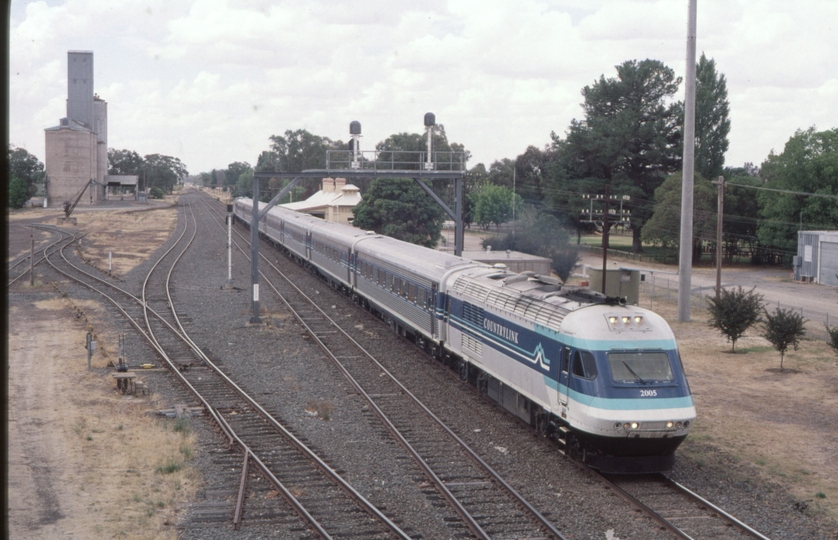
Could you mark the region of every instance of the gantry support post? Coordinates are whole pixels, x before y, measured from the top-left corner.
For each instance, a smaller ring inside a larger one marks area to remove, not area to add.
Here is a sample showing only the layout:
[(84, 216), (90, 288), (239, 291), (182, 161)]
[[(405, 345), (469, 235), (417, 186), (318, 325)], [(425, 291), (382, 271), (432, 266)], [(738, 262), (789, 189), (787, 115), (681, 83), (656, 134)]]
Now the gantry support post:
[(262, 324), (259, 314), (259, 278), (258, 261), (259, 253), (258, 249), (259, 233), (258, 225), (259, 221), (258, 211), (259, 197), (259, 178), (254, 176), (253, 183), (253, 199), (251, 223), (251, 311), (252, 313), (250, 321), (253, 324)]

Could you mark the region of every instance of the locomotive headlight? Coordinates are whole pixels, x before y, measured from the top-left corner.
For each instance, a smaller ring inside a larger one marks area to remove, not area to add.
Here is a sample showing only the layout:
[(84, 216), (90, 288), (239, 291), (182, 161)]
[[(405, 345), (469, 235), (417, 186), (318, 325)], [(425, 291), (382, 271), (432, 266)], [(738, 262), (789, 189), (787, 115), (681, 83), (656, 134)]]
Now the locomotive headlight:
[(681, 428), (682, 424), (680, 421), (676, 423), (676, 427), (679, 428)]
[(622, 316), (622, 321), (624, 324), (628, 324), (630, 321), (630, 317), (626, 316), (624, 316), (623, 318)]
[(690, 423), (689, 421), (685, 421), (683, 424), (684, 428), (687, 428), (688, 427)]
[(616, 323), (618, 319), (614, 316), (610, 316), (609, 319), (608, 318), (610, 324), (612, 324)]
[(618, 429), (623, 425), (620, 422), (616, 422), (614, 427), (616, 428), (614, 429)]
[(634, 318), (634, 322), (637, 324), (641, 323), (642, 321), (642, 317), (640, 316), (635, 316)]
[(669, 429), (673, 427), (674, 423), (672, 421), (668, 421), (666, 424), (666, 427)]
[(623, 427), (627, 430), (634, 430), (638, 429), (639, 425), (637, 422), (627, 422), (623, 424)]

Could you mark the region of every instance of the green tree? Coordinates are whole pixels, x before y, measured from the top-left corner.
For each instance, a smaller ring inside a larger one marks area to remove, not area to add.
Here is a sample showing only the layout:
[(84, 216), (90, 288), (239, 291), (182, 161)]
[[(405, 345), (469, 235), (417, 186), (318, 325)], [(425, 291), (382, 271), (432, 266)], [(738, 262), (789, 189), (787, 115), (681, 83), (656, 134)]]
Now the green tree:
[(273, 135), (269, 137), (271, 144), (271, 151), (275, 154), (277, 161), (275, 170), (286, 172), (293, 172), (311, 169), (325, 169), (326, 165), (327, 151), (333, 149), (345, 149), (345, 144), (340, 141), (333, 141), (326, 137), (315, 135), (303, 129), (296, 130), (286, 130), (283, 136)]
[(254, 170), (248, 162), (233, 162), (228, 165), (224, 175), (224, 185), (227, 186), (233, 187), (237, 186), (239, 179), (243, 173)]
[(527, 204), (541, 205), (544, 201), (546, 188), (546, 172), (547, 164), (551, 158), (549, 147), (543, 150), (531, 145), (529, 145), (523, 154), (517, 156), (514, 162), (515, 173), (514, 190), (523, 200)]
[(483, 248), (490, 247), (496, 251), (512, 250), (544, 257), (551, 259), (551, 266), (562, 281), (566, 281), (578, 261), (578, 249), (569, 242), (568, 232), (557, 218), (545, 212), (538, 213), (530, 208), (522, 217), (520, 231), (496, 236), (482, 240)]
[(838, 354), (838, 327), (832, 327), (826, 326), (827, 331), (829, 336), (829, 344), (832, 349)]
[[(402, 132), (392, 135), (377, 144), (375, 148), (377, 153), (376, 161), (382, 169), (421, 170), (427, 155), (427, 134)], [(432, 142), (433, 147), (435, 170), (456, 170), (461, 166), (460, 159), (467, 161), (469, 154), (462, 145), (448, 140), (444, 125), (436, 124), (433, 129)], [(448, 206), (453, 208), (454, 200), (453, 182), (446, 180), (431, 180), (430, 187)], [(359, 186), (363, 193), (367, 186), (362, 182)]]
[(22, 208), (28, 199), (28, 192), (26, 182), (18, 176), (11, 176), (8, 187), (8, 208)]
[(800, 340), (806, 335), (805, 325), (805, 321), (802, 315), (791, 310), (786, 310), (778, 307), (773, 314), (765, 312), (766, 318), (764, 325), (763, 337), (767, 339), (781, 355), (781, 364), (780, 369), (783, 370), (783, 363), (784, 355), (789, 346), (793, 346), (794, 350), (797, 350)]
[(708, 325), (717, 329), (732, 343), (731, 352), (735, 352), (735, 343), (750, 327), (760, 321), (760, 314), (763, 309), (762, 305), (763, 295), (754, 292), (754, 288), (747, 292), (740, 286), (733, 290), (722, 289), (718, 298), (714, 297), (707, 297), (709, 318)]
[(158, 154), (152, 154), (144, 156), (143, 161), (142, 173), (145, 189), (150, 189), (156, 187), (160, 189), (165, 193), (171, 193), (175, 185), (181, 182), (188, 176), (188, 172), (185, 166), (179, 158)]
[[(838, 128), (817, 133), (813, 127), (805, 131), (798, 130), (787, 142), (782, 153), (778, 155), (771, 152), (761, 167), (760, 176), (767, 181), (764, 187), (807, 193), (814, 193), (838, 196)], [(797, 231), (801, 225), (805, 229), (833, 229), (838, 227), (838, 205), (834, 199), (768, 191), (761, 191), (757, 194), (761, 220), (756, 231), (761, 244), (795, 253), (797, 248)]]
[[(680, 236), (682, 173), (669, 175), (655, 191), (655, 201), (654, 212), (642, 229), (641, 237), (643, 242), (657, 244), (666, 248), (679, 246)], [(700, 174), (696, 172), (694, 180), (693, 260), (700, 261), (702, 241), (713, 241), (716, 237), (717, 211), (717, 188)]]
[[(24, 190), (24, 199), (20, 206), (30, 197), (34, 196), (37, 192), (45, 177), (44, 166), (36, 156), (30, 153), (25, 148), (19, 148), (9, 145), (8, 150), (10, 190), (10, 198), (12, 187), (11, 180), (15, 178), (23, 182)], [(19, 191), (19, 186), (14, 189)], [(9, 204), (13, 201), (10, 199)]]
[(487, 228), (491, 224), (499, 225), (510, 220), (513, 214), (513, 207), (516, 213), (520, 211), (522, 204), (521, 197), (513, 193), (512, 190), (502, 186), (488, 184), (482, 188), (476, 193), (476, 197), (474, 209), (474, 220), (482, 227)]
[(142, 157), (134, 151), (122, 149), (120, 150), (112, 148), (108, 150), (108, 175), (139, 175), (143, 172), (144, 161)]
[(252, 198), (253, 194), (252, 186), (253, 186), (254, 169), (250, 169), (239, 175), (234, 191), (234, 197), (248, 197)]
[(758, 263), (758, 245), (757, 236), (758, 210), (756, 190), (737, 186), (736, 184), (743, 185), (761, 186), (762, 182), (757, 171), (745, 164), (745, 167), (729, 168), (725, 169), (724, 175), (728, 184), (725, 189), (724, 207), (723, 240), (724, 258), (727, 263), (732, 263), (734, 257), (744, 252), (751, 253), (751, 263)]
[(433, 248), (441, 238), (441, 232), (444, 219), (444, 212), (429, 195), (411, 179), (389, 179), (379, 178), (372, 182), (363, 199), (353, 210), (355, 218), (352, 225), (362, 229), (371, 230), (401, 240), (427, 247)]
[(695, 170), (708, 179), (714, 180), (723, 173), (724, 157), (729, 145), (728, 136), (730, 130), (729, 103), (727, 96), (726, 80), (724, 74), (717, 74), (715, 60), (707, 59), (703, 52), (696, 67), (695, 122)]
[(565, 173), (572, 179), (597, 179), (600, 187), (597, 193), (602, 195), (605, 184), (611, 184), (611, 192), (631, 196), (633, 242), (632, 251), (642, 252), (641, 231), (646, 220), (651, 216), (654, 191), (667, 175), (679, 169), (681, 162), (681, 104), (672, 101), (681, 81), (671, 69), (659, 61), (649, 59), (641, 61), (627, 61), (617, 67), (617, 78), (601, 78), (592, 85), (582, 89), (584, 117), (581, 121), (573, 120), (564, 145)]

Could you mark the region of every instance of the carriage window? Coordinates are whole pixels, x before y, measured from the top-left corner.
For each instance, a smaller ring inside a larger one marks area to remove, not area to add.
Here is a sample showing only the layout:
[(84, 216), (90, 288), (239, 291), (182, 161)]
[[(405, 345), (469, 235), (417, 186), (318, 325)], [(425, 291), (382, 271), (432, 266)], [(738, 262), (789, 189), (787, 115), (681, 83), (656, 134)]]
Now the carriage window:
[(666, 352), (626, 352), (624, 353), (609, 353), (608, 357), (613, 379), (617, 381), (645, 382), (650, 381), (670, 381), (673, 377), (670, 360)]
[(594, 379), (598, 375), (595, 359), (592, 353), (588, 351), (575, 351), (573, 358), (572, 371), (575, 376), (588, 379)]
[(416, 298), (416, 287), (415, 285), (411, 283), (412, 284), (408, 284), (408, 300), (411, 302), (415, 302)]

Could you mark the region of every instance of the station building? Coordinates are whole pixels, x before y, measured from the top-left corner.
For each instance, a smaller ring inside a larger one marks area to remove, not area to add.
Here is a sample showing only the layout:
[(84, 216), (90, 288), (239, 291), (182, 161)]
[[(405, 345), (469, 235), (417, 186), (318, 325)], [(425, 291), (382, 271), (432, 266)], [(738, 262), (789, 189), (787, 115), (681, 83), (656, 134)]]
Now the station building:
[(312, 215), (328, 221), (346, 225), (351, 223), (354, 218), (352, 209), (361, 202), (360, 190), (357, 186), (346, 183), (346, 178), (323, 178), (321, 185), (321, 190), (314, 194), (306, 200), (280, 205), (291, 210)]

